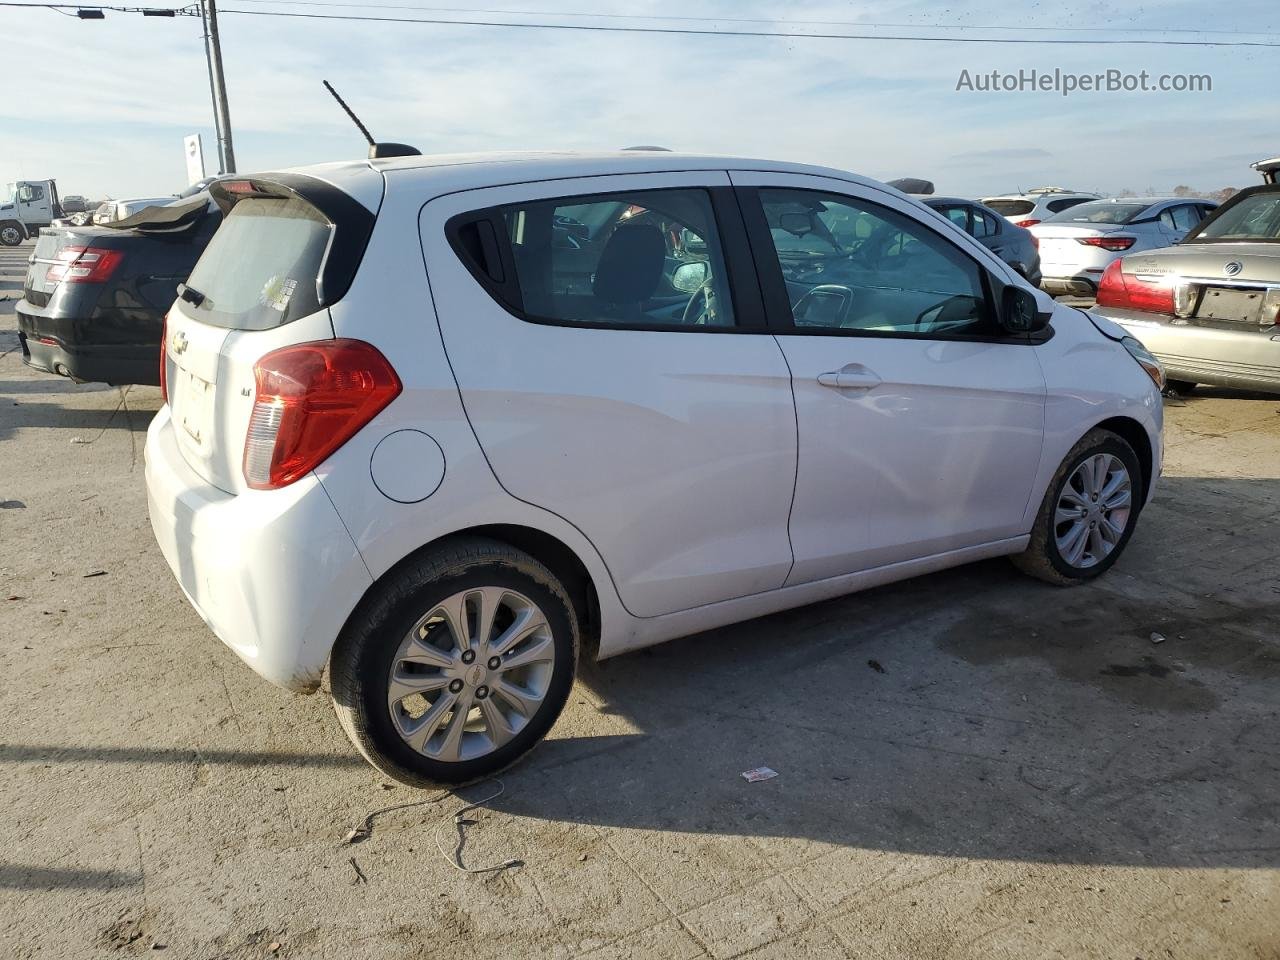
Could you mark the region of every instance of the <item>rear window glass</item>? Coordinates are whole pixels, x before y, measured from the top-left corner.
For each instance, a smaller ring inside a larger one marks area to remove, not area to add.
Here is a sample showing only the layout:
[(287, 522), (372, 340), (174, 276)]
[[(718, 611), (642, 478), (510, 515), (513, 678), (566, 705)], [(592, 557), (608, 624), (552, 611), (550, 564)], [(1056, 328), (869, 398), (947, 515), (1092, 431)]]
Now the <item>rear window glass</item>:
[(1280, 240), (1280, 191), (1256, 194), (1228, 208), (1215, 219), (1204, 226), (1195, 239), (1199, 241), (1257, 240), (1272, 241)]
[(245, 330), (268, 330), (320, 309), (317, 286), (333, 227), (311, 204), (299, 199), (247, 198), (238, 202), (218, 229), (187, 281), (187, 286), (205, 297), (195, 312), (201, 321), (219, 326)]
[(1030, 213), (1034, 208), (1034, 203), (1026, 200), (1012, 200), (991, 199), (983, 201), (985, 205), (1005, 217)]
[(1125, 224), (1130, 222), (1150, 207), (1150, 203), (1132, 203), (1089, 202), (1079, 204), (1048, 218), (1045, 222), (1064, 223), (1088, 223)]

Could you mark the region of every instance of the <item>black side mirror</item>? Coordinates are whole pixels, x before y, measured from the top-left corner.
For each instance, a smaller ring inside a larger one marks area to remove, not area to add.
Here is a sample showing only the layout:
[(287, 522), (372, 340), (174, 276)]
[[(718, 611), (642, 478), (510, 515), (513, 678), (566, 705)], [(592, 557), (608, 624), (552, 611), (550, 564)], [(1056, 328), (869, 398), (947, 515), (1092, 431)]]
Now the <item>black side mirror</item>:
[(1037, 298), (1031, 291), (1016, 285), (1008, 285), (1003, 290), (1000, 317), (1000, 324), (1007, 332), (1015, 334), (1032, 334), (1044, 329), (1049, 324), (1050, 314), (1040, 312)]

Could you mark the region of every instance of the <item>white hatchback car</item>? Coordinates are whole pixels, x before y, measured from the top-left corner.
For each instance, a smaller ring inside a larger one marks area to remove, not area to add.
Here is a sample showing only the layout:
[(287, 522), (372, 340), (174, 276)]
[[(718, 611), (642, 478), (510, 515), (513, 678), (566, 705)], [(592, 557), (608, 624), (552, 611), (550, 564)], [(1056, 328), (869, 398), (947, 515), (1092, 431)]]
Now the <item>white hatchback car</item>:
[(407, 783), (470, 781), (514, 762), (548, 732), (568, 697), (580, 649), (601, 657), (981, 558), (1009, 554), (1023, 569), (1059, 585), (1089, 580), (1115, 563), (1156, 483), (1162, 456), (1160, 366), (1118, 327), (1042, 295), (986, 249), (898, 191), (845, 172), (780, 163), (627, 152), (605, 155), (422, 157), (343, 163), (220, 181), (210, 189), (227, 215), (168, 316), (162, 361), (168, 398), (147, 434), (146, 469), (153, 531), (183, 590), (216, 634), (264, 678), (295, 691), (316, 691), (327, 666), (338, 715), (355, 745), (380, 771)]
[(1106, 267), (1123, 256), (1165, 247), (1178, 243), (1218, 206), (1208, 199), (1171, 198), (1117, 198), (1092, 201), (1074, 206), (1031, 227), (1031, 232), (1038, 239), (1043, 278), (1041, 286), (1050, 293), (1094, 296)]

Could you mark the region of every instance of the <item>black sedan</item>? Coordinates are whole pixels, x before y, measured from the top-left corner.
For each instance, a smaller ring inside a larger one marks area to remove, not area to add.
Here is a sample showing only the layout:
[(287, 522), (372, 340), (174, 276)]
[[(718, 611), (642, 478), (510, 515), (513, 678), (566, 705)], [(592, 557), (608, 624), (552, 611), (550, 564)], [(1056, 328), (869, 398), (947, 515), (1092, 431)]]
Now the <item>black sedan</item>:
[(1016, 226), (983, 204), (972, 200), (928, 195), (917, 198), (972, 236), (1035, 285), (1039, 286), (1042, 278), (1037, 240), (1028, 229)]
[(30, 263), (21, 300), (16, 307), (23, 360), (31, 367), (83, 382), (96, 381), (114, 384), (159, 384), (159, 351), (164, 315), (221, 221), (221, 212), (205, 192), (186, 200), (146, 210), (108, 226), (42, 228)]

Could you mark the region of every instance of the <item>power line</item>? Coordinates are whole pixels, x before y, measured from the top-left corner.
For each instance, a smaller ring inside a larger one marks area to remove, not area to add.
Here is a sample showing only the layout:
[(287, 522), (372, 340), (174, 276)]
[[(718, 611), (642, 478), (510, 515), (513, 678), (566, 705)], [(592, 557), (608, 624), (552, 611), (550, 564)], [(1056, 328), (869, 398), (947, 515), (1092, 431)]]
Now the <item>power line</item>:
[(1083, 33), (1108, 33), (1143, 32), (1147, 33), (1268, 37), (1280, 37), (1275, 32), (1171, 27), (1126, 28), (1027, 25), (1020, 26), (981, 24), (876, 23), (861, 21), (776, 18), (745, 18), (710, 16), (615, 14), (586, 12), (435, 6), (412, 4), (355, 2), (335, 2), (331, 0), (238, 0), (256, 6), (275, 6), (382, 9), (437, 13), (451, 13), (632, 21), (661, 21), (702, 23), (773, 24), (796, 26), (827, 26), (882, 29), (927, 29)]
[[(536, 23), (524, 21), (468, 20), (415, 17), (378, 16), (223, 8), (221, 14), (313, 20), (435, 25), (601, 33), (754, 38), (891, 41), (933, 43), (1095, 46), (1158, 46), (1232, 48), (1280, 48), (1280, 40), (1192, 40), (1149, 38), (1130, 39), (982, 37), (734, 29), (728, 30), (634, 25), (630, 26), (572, 23)], [(123, 7), (104, 5), (24, 3), (0, 0), (0, 7), (93, 10), (120, 12), (144, 12), (160, 8)], [(174, 12), (180, 15), (199, 15), (188, 8), (177, 8)]]

